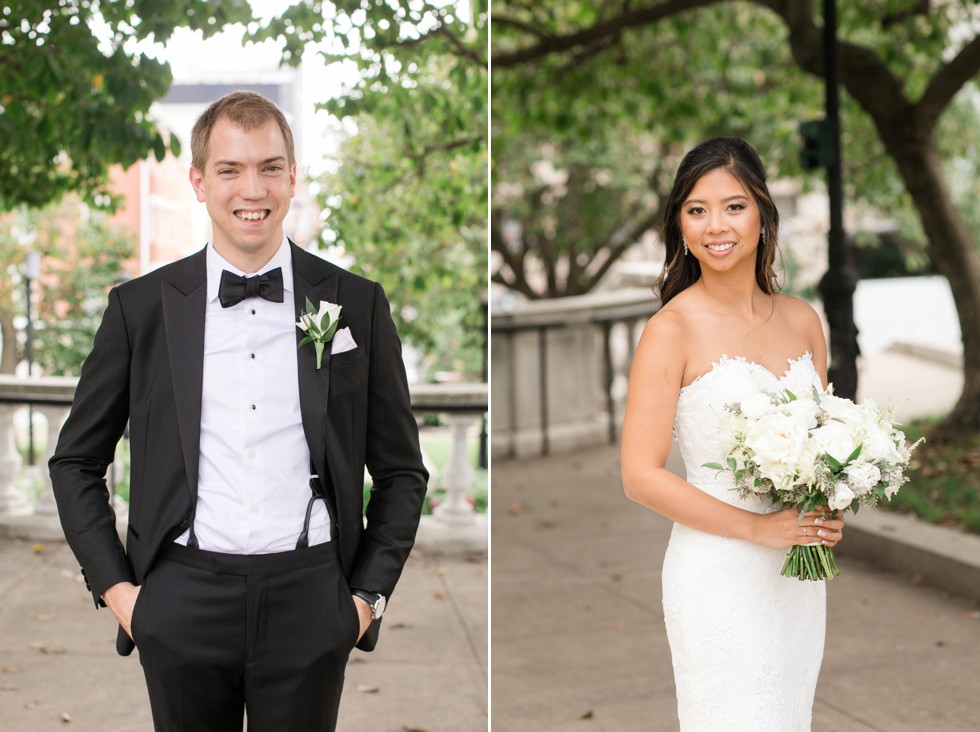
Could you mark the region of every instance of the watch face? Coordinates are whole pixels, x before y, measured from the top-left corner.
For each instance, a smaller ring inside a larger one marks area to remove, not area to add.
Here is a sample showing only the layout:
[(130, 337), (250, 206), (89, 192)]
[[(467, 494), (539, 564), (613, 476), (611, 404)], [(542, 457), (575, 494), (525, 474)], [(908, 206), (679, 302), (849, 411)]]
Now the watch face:
[(385, 610), (386, 606), (386, 599), (383, 595), (379, 595), (377, 600), (372, 608), (373, 612), (373, 617), (376, 619), (381, 618)]

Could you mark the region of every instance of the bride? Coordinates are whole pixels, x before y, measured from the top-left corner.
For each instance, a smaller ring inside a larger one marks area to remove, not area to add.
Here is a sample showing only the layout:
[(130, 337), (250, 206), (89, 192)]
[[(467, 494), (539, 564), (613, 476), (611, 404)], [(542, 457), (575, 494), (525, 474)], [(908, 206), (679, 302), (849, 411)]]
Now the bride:
[[(843, 522), (816, 510), (799, 518), (794, 509), (777, 510), (763, 498), (739, 499), (731, 474), (702, 467), (706, 462), (722, 462), (727, 447), (718, 435), (725, 406), (762, 391), (805, 389), (818, 382), (826, 385), (826, 345), (818, 315), (801, 300), (778, 294), (773, 264), (777, 247), (778, 213), (767, 188), (764, 167), (755, 150), (739, 138), (715, 138), (693, 148), (681, 162), (665, 210), (666, 266), (658, 284), (662, 308), (646, 325), (632, 365), (622, 440), (622, 474), (627, 497), (675, 521), (663, 566), (663, 607), (677, 690), (678, 712), (682, 731), (798, 732), (809, 729), (815, 688), (822, 659), (825, 630), (825, 583), (786, 578), (779, 574), (789, 546), (819, 542), (831, 547), (842, 539)], [(686, 481), (665, 470), (672, 434), (676, 435), (687, 472)]]

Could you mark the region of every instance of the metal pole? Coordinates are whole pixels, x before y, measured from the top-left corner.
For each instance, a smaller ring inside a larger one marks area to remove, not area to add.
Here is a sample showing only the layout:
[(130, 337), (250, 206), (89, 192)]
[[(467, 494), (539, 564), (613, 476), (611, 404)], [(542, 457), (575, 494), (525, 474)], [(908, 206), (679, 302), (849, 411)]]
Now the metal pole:
[(838, 54), (836, 0), (823, 0), (824, 14), (823, 52), (826, 94), (826, 116), (829, 135), (830, 155), (827, 163), (828, 191), (830, 210), (830, 227), (828, 235), (828, 269), (819, 285), (830, 330), (830, 361), (828, 375), (838, 395), (854, 399), (857, 389), (857, 376), (856, 359), (858, 354), (857, 331), (853, 316), (853, 297), (858, 279), (847, 244), (843, 224), (843, 192), (838, 85)]
[[(487, 384), (489, 377), (489, 349), (490, 345), (489, 328), (489, 293), (481, 288), (480, 296), (483, 318), (483, 343), (482, 366), (482, 381)], [(488, 420), (485, 413), (481, 419), (481, 429), (479, 439), (479, 445), (478, 466), (484, 470), (488, 468)]]
[[(28, 368), (28, 376), (32, 375), (33, 370), (34, 352), (33, 344), (34, 334), (32, 311), (32, 281), (40, 278), (41, 256), (39, 252), (33, 249), (27, 252), (25, 263), (26, 309), (27, 322), (26, 327), (26, 352)], [(28, 464), (32, 466), (35, 464), (35, 456), (33, 414), (33, 407), (29, 402), (28, 407)]]

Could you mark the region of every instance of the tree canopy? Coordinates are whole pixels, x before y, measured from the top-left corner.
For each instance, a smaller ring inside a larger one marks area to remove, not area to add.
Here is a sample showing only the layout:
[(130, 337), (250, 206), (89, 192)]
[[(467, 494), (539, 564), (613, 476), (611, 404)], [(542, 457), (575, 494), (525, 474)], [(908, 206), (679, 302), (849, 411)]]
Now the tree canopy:
[(152, 153), (161, 160), (169, 149), (179, 150), (178, 140), (163, 136), (148, 115), (150, 105), (165, 94), (172, 80), (168, 65), (140, 51), (140, 42), (149, 39), (164, 43), (178, 26), (198, 29), (209, 37), (227, 24), (252, 18), (247, 0), (197, 0), (106, 2), (95, 0), (7, 0), (0, 10), (0, 140), (0, 210), (9, 210), (21, 204), (40, 207), (71, 191), (104, 206), (112, 201), (105, 187), (107, 168), (115, 163), (126, 167)]
[[(798, 122), (822, 114), (823, 95), (819, 77), (823, 70), (820, 18), (812, 0), (756, 0), (747, 3), (716, 0), (669, 0), (632, 5), (570, 2), (545, 7), (519, 0), (495, 0), (493, 63), (494, 170), (503, 168), (511, 136), (550, 133), (572, 140), (591, 131), (601, 137), (603, 126), (621, 130), (625, 121), (667, 143), (679, 140), (684, 147), (716, 134), (742, 135), (759, 149), (774, 175), (800, 176), (795, 152)], [(890, 0), (876, 4), (843, 3), (840, 9), (840, 76), (844, 91), (845, 175), (848, 199), (914, 212), (938, 268), (950, 281), (963, 330), (966, 383), (962, 399), (944, 425), (952, 430), (977, 430), (980, 420), (980, 249), (955, 202), (970, 187), (962, 174), (976, 159), (976, 106), (960, 92), (976, 94), (972, 79), (980, 68), (980, 8), (968, 0), (939, 4)]]

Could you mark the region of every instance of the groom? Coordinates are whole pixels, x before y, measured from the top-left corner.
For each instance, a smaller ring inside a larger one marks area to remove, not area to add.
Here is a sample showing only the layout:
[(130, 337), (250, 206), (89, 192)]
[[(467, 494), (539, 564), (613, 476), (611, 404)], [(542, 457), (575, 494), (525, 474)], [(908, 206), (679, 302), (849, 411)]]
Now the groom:
[[(120, 624), (116, 650), (126, 656), (138, 647), (157, 731), (241, 732), (245, 709), (250, 730), (293, 732), (334, 730), (347, 659), (353, 646), (372, 651), (384, 609), (414, 542), (427, 482), (398, 339), (382, 287), (299, 250), (282, 232), (297, 178), (292, 133), (281, 111), (261, 95), (237, 91), (210, 105), (192, 129), (191, 185), (212, 219), (212, 239), (202, 251), (113, 289), (50, 467), (62, 525), (97, 606), (107, 606)], [(128, 422), (131, 453), (130, 513), (125, 548), (118, 537), (103, 476)], [(319, 364), (316, 342), (297, 346), (307, 335), (295, 326), (307, 300), (323, 311), (340, 309), (338, 329), (326, 341)], [(365, 512), (363, 487), (365, 465), (374, 484)]]

